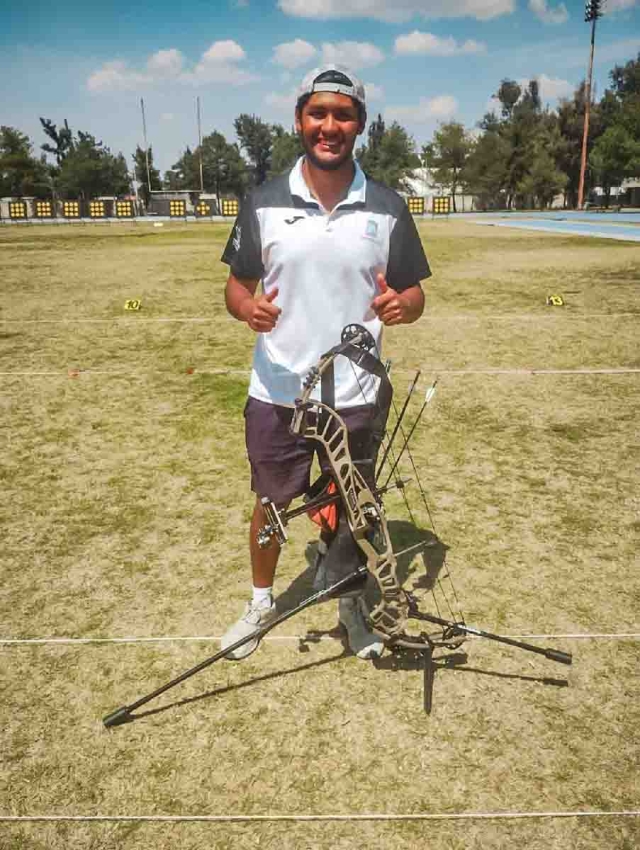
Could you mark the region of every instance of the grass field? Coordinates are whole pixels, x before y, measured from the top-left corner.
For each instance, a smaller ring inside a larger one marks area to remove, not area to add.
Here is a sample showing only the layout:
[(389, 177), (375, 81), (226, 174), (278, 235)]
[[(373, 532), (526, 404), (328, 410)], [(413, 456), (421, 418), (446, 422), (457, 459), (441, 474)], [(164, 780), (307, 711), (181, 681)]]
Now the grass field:
[[(466, 642), (467, 663), (437, 671), (432, 716), (422, 713), (422, 677), (415, 665), (387, 655), (376, 667), (351, 656), (340, 639), (334, 602), (314, 607), (283, 625), (245, 663), (218, 663), (149, 706), (149, 713), (133, 724), (106, 731), (102, 715), (139, 697), (218, 650), (217, 637), (243, 608), (248, 588), (247, 525), (252, 506), (241, 420), (254, 335), (227, 315), (222, 304), (226, 269), (219, 261), (228, 225), (9, 227), (0, 230), (0, 302), (1, 662), (0, 846), (3, 850), (265, 848), (269, 850), (527, 848), (534, 850), (635, 850), (640, 844), (640, 818), (628, 815), (560, 816), (578, 812), (628, 813), (640, 811), (638, 641), (639, 565), (640, 245), (426, 221), (419, 225), (435, 275), (428, 284), (426, 314), (417, 324), (385, 333), (397, 397), (401, 402), (415, 369), (422, 368), (421, 391), (438, 376), (438, 392), (414, 438), (414, 451), (467, 622), (504, 634), (523, 635), (574, 653), (572, 669), (479, 639)], [(282, 610), (305, 596), (315, 528), (303, 518), (292, 524), (275, 585)], [(397, 497), (387, 500), (392, 535), (405, 540), (411, 529)], [(462, 813), (557, 813), (555, 817), (455, 818)], [(439, 820), (356, 820), (360, 815), (450, 816)], [(235, 815), (264, 820), (198, 822), (187, 818)], [(418, 557), (403, 568), (411, 583), (425, 569)], [(549, 293), (564, 294), (565, 308), (546, 306)], [(345, 816), (345, 820), (294, 820), (303, 815)], [(124, 312), (124, 302), (142, 300), (140, 312)]]

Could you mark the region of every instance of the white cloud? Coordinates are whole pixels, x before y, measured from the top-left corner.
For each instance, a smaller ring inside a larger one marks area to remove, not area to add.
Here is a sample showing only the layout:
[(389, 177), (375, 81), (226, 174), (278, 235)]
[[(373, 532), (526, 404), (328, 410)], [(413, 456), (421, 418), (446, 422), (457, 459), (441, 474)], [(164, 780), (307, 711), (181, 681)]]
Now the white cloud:
[(293, 116), (297, 97), (297, 89), (292, 89), (291, 91), (284, 93), (272, 92), (266, 95), (264, 101), (267, 105), (280, 112), (288, 112)]
[(516, 0), (278, 0), (278, 6), (286, 14), (297, 17), (316, 19), (349, 18), (372, 18), (388, 22), (405, 22), (417, 16), (425, 18), (448, 18), (469, 17), (484, 20), (515, 12)]
[(529, 8), (543, 23), (552, 24), (560, 24), (564, 23), (568, 20), (569, 15), (565, 4), (561, 2), (557, 7), (549, 7), (547, 0), (529, 0)]
[(178, 49), (169, 49), (167, 50), (160, 50), (150, 56), (147, 62), (147, 69), (150, 75), (155, 76), (176, 76), (181, 73), (184, 62), (183, 54)]
[(89, 76), (86, 84), (89, 91), (101, 92), (137, 89), (168, 81), (198, 85), (209, 83), (226, 83), (232, 85), (242, 85), (259, 79), (237, 65), (246, 58), (245, 52), (238, 43), (229, 39), (213, 43), (192, 70), (185, 69), (184, 56), (175, 48), (157, 51), (147, 59), (144, 72), (129, 67), (126, 62), (117, 60), (105, 63)]
[(242, 47), (236, 42), (232, 40), (225, 40), (214, 42), (204, 54), (192, 73), (183, 75), (184, 80), (195, 84), (212, 83), (227, 83), (233, 85), (242, 85), (254, 81), (258, 78), (238, 67), (237, 63), (245, 59), (246, 55)]
[(317, 48), (308, 42), (299, 39), (277, 45), (273, 50), (274, 54), (272, 61), (277, 64), (289, 69), (294, 69), (309, 62), (317, 55)]
[(166, 121), (173, 121), (176, 117), (174, 113), (166, 112), (160, 115), (161, 120)]
[(441, 95), (430, 99), (421, 98), (417, 105), (390, 107), (385, 110), (385, 116), (393, 120), (419, 122), (426, 122), (434, 120), (448, 120), (454, 116), (458, 108), (458, 101), (452, 95)]
[(366, 99), (367, 103), (371, 101), (381, 100), (384, 99), (384, 92), (383, 88), (373, 83), (364, 83)]
[(373, 44), (365, 42), (343, 41), (344, 42), (322, 44), (322, 62), (342, 64), (354, 70), (377, 65), (384, 61), (384, 53)]
[(554, 100), (563, 97), (570, 97), (576, 88), (575, 84), (563, 79), (555, 78), (551, 78), (544, 74), (539, 74), (536, 79), (538, 80), (540, 97), (543, 102), (550, 100)]
[(115, 60), (103, 64), (101, 68), (91, 74), (88, 79), (86, 84), (89, 91), (96, 92), (133, 89), (147, 85), (151, 79), (150, 75), (136, 72), (128, 68), (126, 62)]
[(609, 13), (628, 9), (638, 5), (638, 0), (608, 0), (605, 7), (605, 12)]
[(232, 40), (215, 41), (203, 55), (201, 61), (203, 63), (218, 63), (235, 62), (240, 61), (246, 58), (245, 50), (236, 42)]
[(462, 43), (458, 43), (453, 37), (441, 38), (431, 33), (416, 30), (409, 34), (396, 37), (394, 48), (396, 54), (423, 54), (441, 56), (449, 56), (459, 54), (484, 53), (487, 49), (484, 43), (469, 39)]

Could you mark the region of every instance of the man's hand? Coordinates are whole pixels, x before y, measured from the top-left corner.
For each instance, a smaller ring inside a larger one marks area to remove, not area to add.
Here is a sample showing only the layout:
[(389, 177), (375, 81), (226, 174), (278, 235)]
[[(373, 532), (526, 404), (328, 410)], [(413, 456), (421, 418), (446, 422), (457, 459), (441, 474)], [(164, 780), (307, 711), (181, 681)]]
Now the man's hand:
[(414, 321), (421, 314), (415, 315), (415, 307), (405, 295), (397, 292), (389, 287), (383, 274), (379, 273), (377, 277), (377, 282), (380, 293), (372, 302), (371, 307), (376, 315), (385, 326), (397, 325)]
[(251, 329), (259, 333), (269, 333), (276, 325), (278, 318), (282, 311), (279, 307), (272, 303), (278, 294), (278, 288), (276, 287), (268, 293), (264, 294), (257, 298), (251, 297), (244, 300), (241, 305), (241, 317), (244, 322), (245, 320)]

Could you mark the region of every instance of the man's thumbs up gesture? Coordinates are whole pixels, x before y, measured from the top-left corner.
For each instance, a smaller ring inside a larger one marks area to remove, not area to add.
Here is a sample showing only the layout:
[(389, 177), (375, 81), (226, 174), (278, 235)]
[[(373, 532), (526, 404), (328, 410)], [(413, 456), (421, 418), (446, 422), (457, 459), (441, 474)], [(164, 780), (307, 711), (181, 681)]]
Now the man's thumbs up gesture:
[[(380, 293), (372, 302), (371, 307), (382, 323), (386, 326), (401, 324), (413, 321), (421, 314), (415, 315), (415, 307), (403, 291), (402, 295), (389, 287), (383, 274), (379, 273), (376, 278)], [(416, 288), (422, 298), (422, 292), (420, 287), (412, 287), (409, 292)]]
[(278, 294), (278, 288), (274, 287), (270, 292), (261, 295), (257, 298), (247, 298), (242, 304), (243, 313), (241, 317), (254, 331), (262, 333), (267, 333), (273, 330), (282, 311), (276, 304), (272, 303)]

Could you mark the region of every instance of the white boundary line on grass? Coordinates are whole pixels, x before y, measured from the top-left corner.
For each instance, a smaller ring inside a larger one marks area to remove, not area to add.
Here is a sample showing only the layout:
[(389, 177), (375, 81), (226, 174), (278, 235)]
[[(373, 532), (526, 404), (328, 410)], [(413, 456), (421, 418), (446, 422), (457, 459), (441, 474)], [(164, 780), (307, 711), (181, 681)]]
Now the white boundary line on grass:
[[(547, 313), (481, 314), (432, 314), (421, 317), (421, 321), (473, 321), (496, 320), (500, 321), (521, 320), (554, 319), (559, 317), (589, 320), (595, 318), (640, 318), (640, 313), (628, 312), (573, 313), (556, 311)], [(120, 323), (136, 324), (157, 323), (206, 323), (219, 322), (221, 317), (120, 317), (116, 316), (102, 319), (84, 318), (46, 319), (0, 319), (0, 324), (97, 324)]]
[[(545, 376), (550, 375), (584, 376), (597, 375), (617, 375), (640, 374), (640, 368), (618, 368), (614, 367), (600, 368), (552, 369), (523, 368), (519, 369), (443, 369), (435, 367), (422, 367), (425, 373), (450, 376), (481, 375)], [(69, 373), (73, 371), (73, 378), (83, 375), (93, 375), (119, 377), (145, 377), (150, 375), (183, 375), (182, 370), (168, 370), (140, 371), (133, 367), (126, 370), (98, 370), (69, 367), (65, 370), (21, 371), (17, 370), (0, 371), (0, 376), (18, 376), (22, 377), (47, 376), (70, 377)], [(203, 374), (220, 375), (249, 375), (250, 371), (246, 369), (202, 369), (195, 367), (192, 375)], [(397, 369), (394, 374), (414, 374), (415, 370)]]
[[(217, 642), (221, 641), (221, 636), (185, 636), (135, 637), (131, 636), (118, 638), (10, 638), (0, 639), (0, 646), (27, 645), (79, 645), (102, 644), (120, 644), (190, 642)], [(636, 640), (640, 639), (640, 633), (605, 633), (547, 634), (519, 634), (503, 633), (502, 636), (518, 639), (545, 640), (550, 639), (593, 640), (605, 639), (618, 640), (629, 639)], [(311, 634), (301, 635), (269, 636), (264, 637), (262, 641), (285, 642), (315, 642), (323, 640), (340, 641), (340, 636), (328, 634)], [(479, 636), (469, 635), (468, 637), (476, 638)]]
[(616, 811), (594, 810), (590, 811), (497, 812), (465, 812), (410, 814), (383, 814), (379, 813), (327, 814), (207, 815), (97, 815), (93, 816), (75, 815), (28, 815), (22, 816), (0, 815), (0, 821), (21, 823), (28, 822), (164, 822), (168, 823), (191, 822), (306, 822), (314, 821), (327, 822), (362, 821), (412, 821), (510, 819), (539, 819), (613, 817), (640, 817), (640, 810), (624, 810)]

